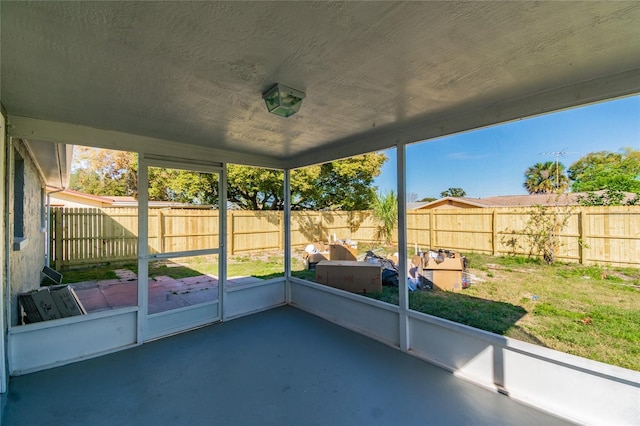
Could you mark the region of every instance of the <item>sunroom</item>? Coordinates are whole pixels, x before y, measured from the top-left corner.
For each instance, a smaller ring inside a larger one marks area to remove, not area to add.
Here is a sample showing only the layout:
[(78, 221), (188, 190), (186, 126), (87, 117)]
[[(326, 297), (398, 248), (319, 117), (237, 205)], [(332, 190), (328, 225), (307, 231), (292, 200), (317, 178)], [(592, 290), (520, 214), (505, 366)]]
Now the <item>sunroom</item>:
[[(547, 349), (410, 310), (406, 271), (400, 268), (397, 306), (292, 276), (290, 263), (300, 241), (292, 241), (291, 176), (297, 169), (381, 150), (395, 149), (398, 203), (398, 264), (408, 261), (406, 183), (407, 148), (414, 143), (640, 93), (640, 5), (636, 2), (425, 2), (1, 2), (1, 48), (2, 158), (4, 194), (2, 325), (0, 387), (6, 424), (123, 424), (136, 423), (308, 424), (541, 423), (558, 422), (634, 424), (640, 423), (640, 379), (638, 372)], [(108, 310), (29, 324), (19, 324), (17, 295), (38, 281), (49, 256), (46, 185), (63, 190), (68, 184), (71, 145), (133, 152), (137, 159), (137, 279), (130, 302)], [(233, 285), (229, 269), (227, 174), (231, 164), (283, 171), (282, 275), (256, 284)], [(210, 175), (218, 186), (216, 233), (205, 248), (192, 249), (187, 238), (182, 246), (162, 247), (151, 242), (159, 221), (150, 214), (149, 176), (159, 170), (184, 170)], [(154, 263), (190, 256), (215, 257), (217, 283), (208, 301), (155, 312), (150, 276)]]

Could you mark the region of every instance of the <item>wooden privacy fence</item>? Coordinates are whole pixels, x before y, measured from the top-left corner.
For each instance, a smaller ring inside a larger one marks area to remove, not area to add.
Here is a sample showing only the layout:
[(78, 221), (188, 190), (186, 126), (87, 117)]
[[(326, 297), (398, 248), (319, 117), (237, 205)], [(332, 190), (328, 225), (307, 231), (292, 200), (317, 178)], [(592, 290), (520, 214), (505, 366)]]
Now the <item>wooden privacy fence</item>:
[[(476, 252), (497, 255), (514, 254), (528, 254), (528, 249), (523, 231), (536, 217), (531, 208), (498, 208), (494, 209), (443, 209), (411, 211), (407, 215), (407, 242), (410, 247), (452, 249), (463, 253)], [(50, 249), (52, 265), (59, 269), (110, 262), (136, 261), (137, 257), (138, 213), (136, 208), (52, 208)], [(545, 210), (546, 214), (557, 214), (565, 224), (558, 232), (559, 246), (555, 259), (586, 264), (596, 263), (623, 266), (640, 266), (640, 206), (619, 207), (575, 207)], [(219, 239), (218, 231), (219, 219), (217, 210), (205, 209), (167, 209), (151, 208), (149, 212), (149, 249), (151, 253), (217, 248)], [(342, 212), (295, 211), (291, 216), (291, 239), (293, 248), (301, 248), (313, 241), (326, 241), (330, 238), (350, 239), (361, 244), (373, 243), (377, 225), (369, 211)], [(229, 211), (227, 219), (227, 247), (230, 255), (249, 252), (283, 250), (282, 212), (260, 211)], [(518, 246), (508, 243), (518, 237)]]
[[(57, 270), (76, 266), (133, 261), (137, 260), (138, 246), (138, 208), (53, 208), (51, 212), (50, 251), (52, 264)], [(219, 239), (218, 224), (218, 212), (210, 209), (172, 209), (150, 208), (148, 218), (149, 253), (172, 252), (210, 248), (217, 248)]]
[[(521, 232), (528, 227), (535, 229), (535, 220), (541, 210), (534, 208), (480, 208), (476, 209), (455, 209), (423, 211), (412, 211), (407, 214), (407, 241), (422, 247), (453, 249), (460, 252), (476, 252), (497, 255), (517, 254), (524, 255), (529, 253), (526, 236)], [(564, 261), (586, 264), (607, 264), (621, 266), (640, 266), (640, 206), (617, 206), (613, 207), (577, 207), (543, 208), (545, 215), (558, 215), (558, 221), (565, 224), (557, 232), (559, 243), (556, 259)], [(521, 247), (514, 247), (508, 243), (514, 238), (518, 238)]]

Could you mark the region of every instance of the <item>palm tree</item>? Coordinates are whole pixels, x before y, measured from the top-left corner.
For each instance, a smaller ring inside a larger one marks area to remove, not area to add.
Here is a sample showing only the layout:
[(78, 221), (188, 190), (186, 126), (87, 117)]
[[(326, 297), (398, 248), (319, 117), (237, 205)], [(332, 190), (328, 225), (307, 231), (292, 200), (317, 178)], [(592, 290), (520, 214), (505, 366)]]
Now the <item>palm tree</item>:
[(528, 168), (525, 172), (525, 181), (523, 185), (530, 194), (551, 193), (563, 193), (569, 186), (569, 182), (568, 178), (564, 173), (564, 165), (561, 163), (550, 161), (542, 163), (538, 163)]
[(392, 191), (388, 192), (389, 193), (376, 194), (372, 207), (373, 207), (373, 215), (379, 224), (376, 231), (376, 239), (390, 245), (394, 229), (397, 225), (398, 213), (398, 200), (396, 194)]

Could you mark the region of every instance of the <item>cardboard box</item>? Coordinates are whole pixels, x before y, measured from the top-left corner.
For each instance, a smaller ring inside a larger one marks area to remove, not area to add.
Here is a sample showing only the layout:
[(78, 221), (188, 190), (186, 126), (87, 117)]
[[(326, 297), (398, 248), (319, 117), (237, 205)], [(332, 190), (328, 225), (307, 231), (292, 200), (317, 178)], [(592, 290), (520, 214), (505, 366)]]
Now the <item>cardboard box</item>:
[(86, 310), (72, 288), (67, 285), (62, 286), (42, 287), (38, 289), (18, 295), (19, 302), (26, 316), (24, 319), (26, 323), (32, 323), (67, 317), (86, 314)]
[(307, 267), (308, 270), (314, 270), (317, 264), (322, 261), (327, 260), (329, 260), (325, 256), (325, 255), (321, 253), (307, 254), (305, 252), (305, 260)]
[(62, 317), (67, 317), (81, 315), (85, 315), (86, 311), (74, 291), (69, 285), (49, 289), (50, 293), (55, 304)]
[(439, 270), (462, 271), (464, 268), (464, 258), (458, 256), (454, 258), (445, 257), (443, 261), (438, 264), (435, 259), (431, 258), (425, 257), (424, 262), (423, 269), (435, 270)]
[(423, 262), (423, 275), (434, 284), (435, 288), (445, 291), (460, 291), (463, 287), (463, 282), (464, 258), (457, 253), (452, 257), (448, 257), (446, 254), (441, 262), (437, 263), (436, 259), (428, 257), (426, 253)]
[(443, 270), (425, 269), (423, 272), (423, 276), (434, 283), (435, 288), (444, 291), (452, 291), (456, 292), (463, 289), (463, 272), (460, 270)]
[(347, 245), (339, 244), (330, 244), (329, 253), (329, 259), (332, 261), (346, 260), (349, 261), (357, 261), (357, 248), (352, 247)]
[(26, 314), (26, 319), (28, 323), (57, 319), (62, 317), (50, 293), (49, 288), (44, 287), (42, 288), (25, 293), (19, 294), (18, 298)]
[(321, 261), (316, 266), (316, 282), (322, 284), (348, 291), (358, 293), (382, 292), (381, 265), (367, 262), (347, 261), (331, 261)]

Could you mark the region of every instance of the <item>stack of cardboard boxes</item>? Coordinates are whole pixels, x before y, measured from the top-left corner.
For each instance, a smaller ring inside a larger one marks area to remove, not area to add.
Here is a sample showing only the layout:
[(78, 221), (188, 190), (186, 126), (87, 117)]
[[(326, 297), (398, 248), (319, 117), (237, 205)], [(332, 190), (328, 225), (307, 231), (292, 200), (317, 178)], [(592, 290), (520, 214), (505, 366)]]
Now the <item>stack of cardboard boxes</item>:
[(464, 258), (459, 253), (447, 252), (427, 252), (422, 255), (422, 276), (431, 281), (437, 289), (447, 291), (459, 291), (466, 287), (463, 280), (464, 262)]
[(361, 262), (357, 261), (357, 247), (351, 244), (347, 244), (340, 241), (335, 241), (328, 245), (328, 255), (329, 259), (324, 258), (314, 265), (316, 273), (316, 282), (322, 284), (347, 291), (358, 293), (382, 292), (381, 265), (367, 262)]
[(350, 245), (338, 243), (331, 243), (328, 246), (321, 242), (315, 242), (307, 246), (303, 255), (308, 270), (314, 270), (316, 266), (319, 262), (328, 260), (335, 261), (345, 260), (352, 261), (357, 261), (357, 248)]

